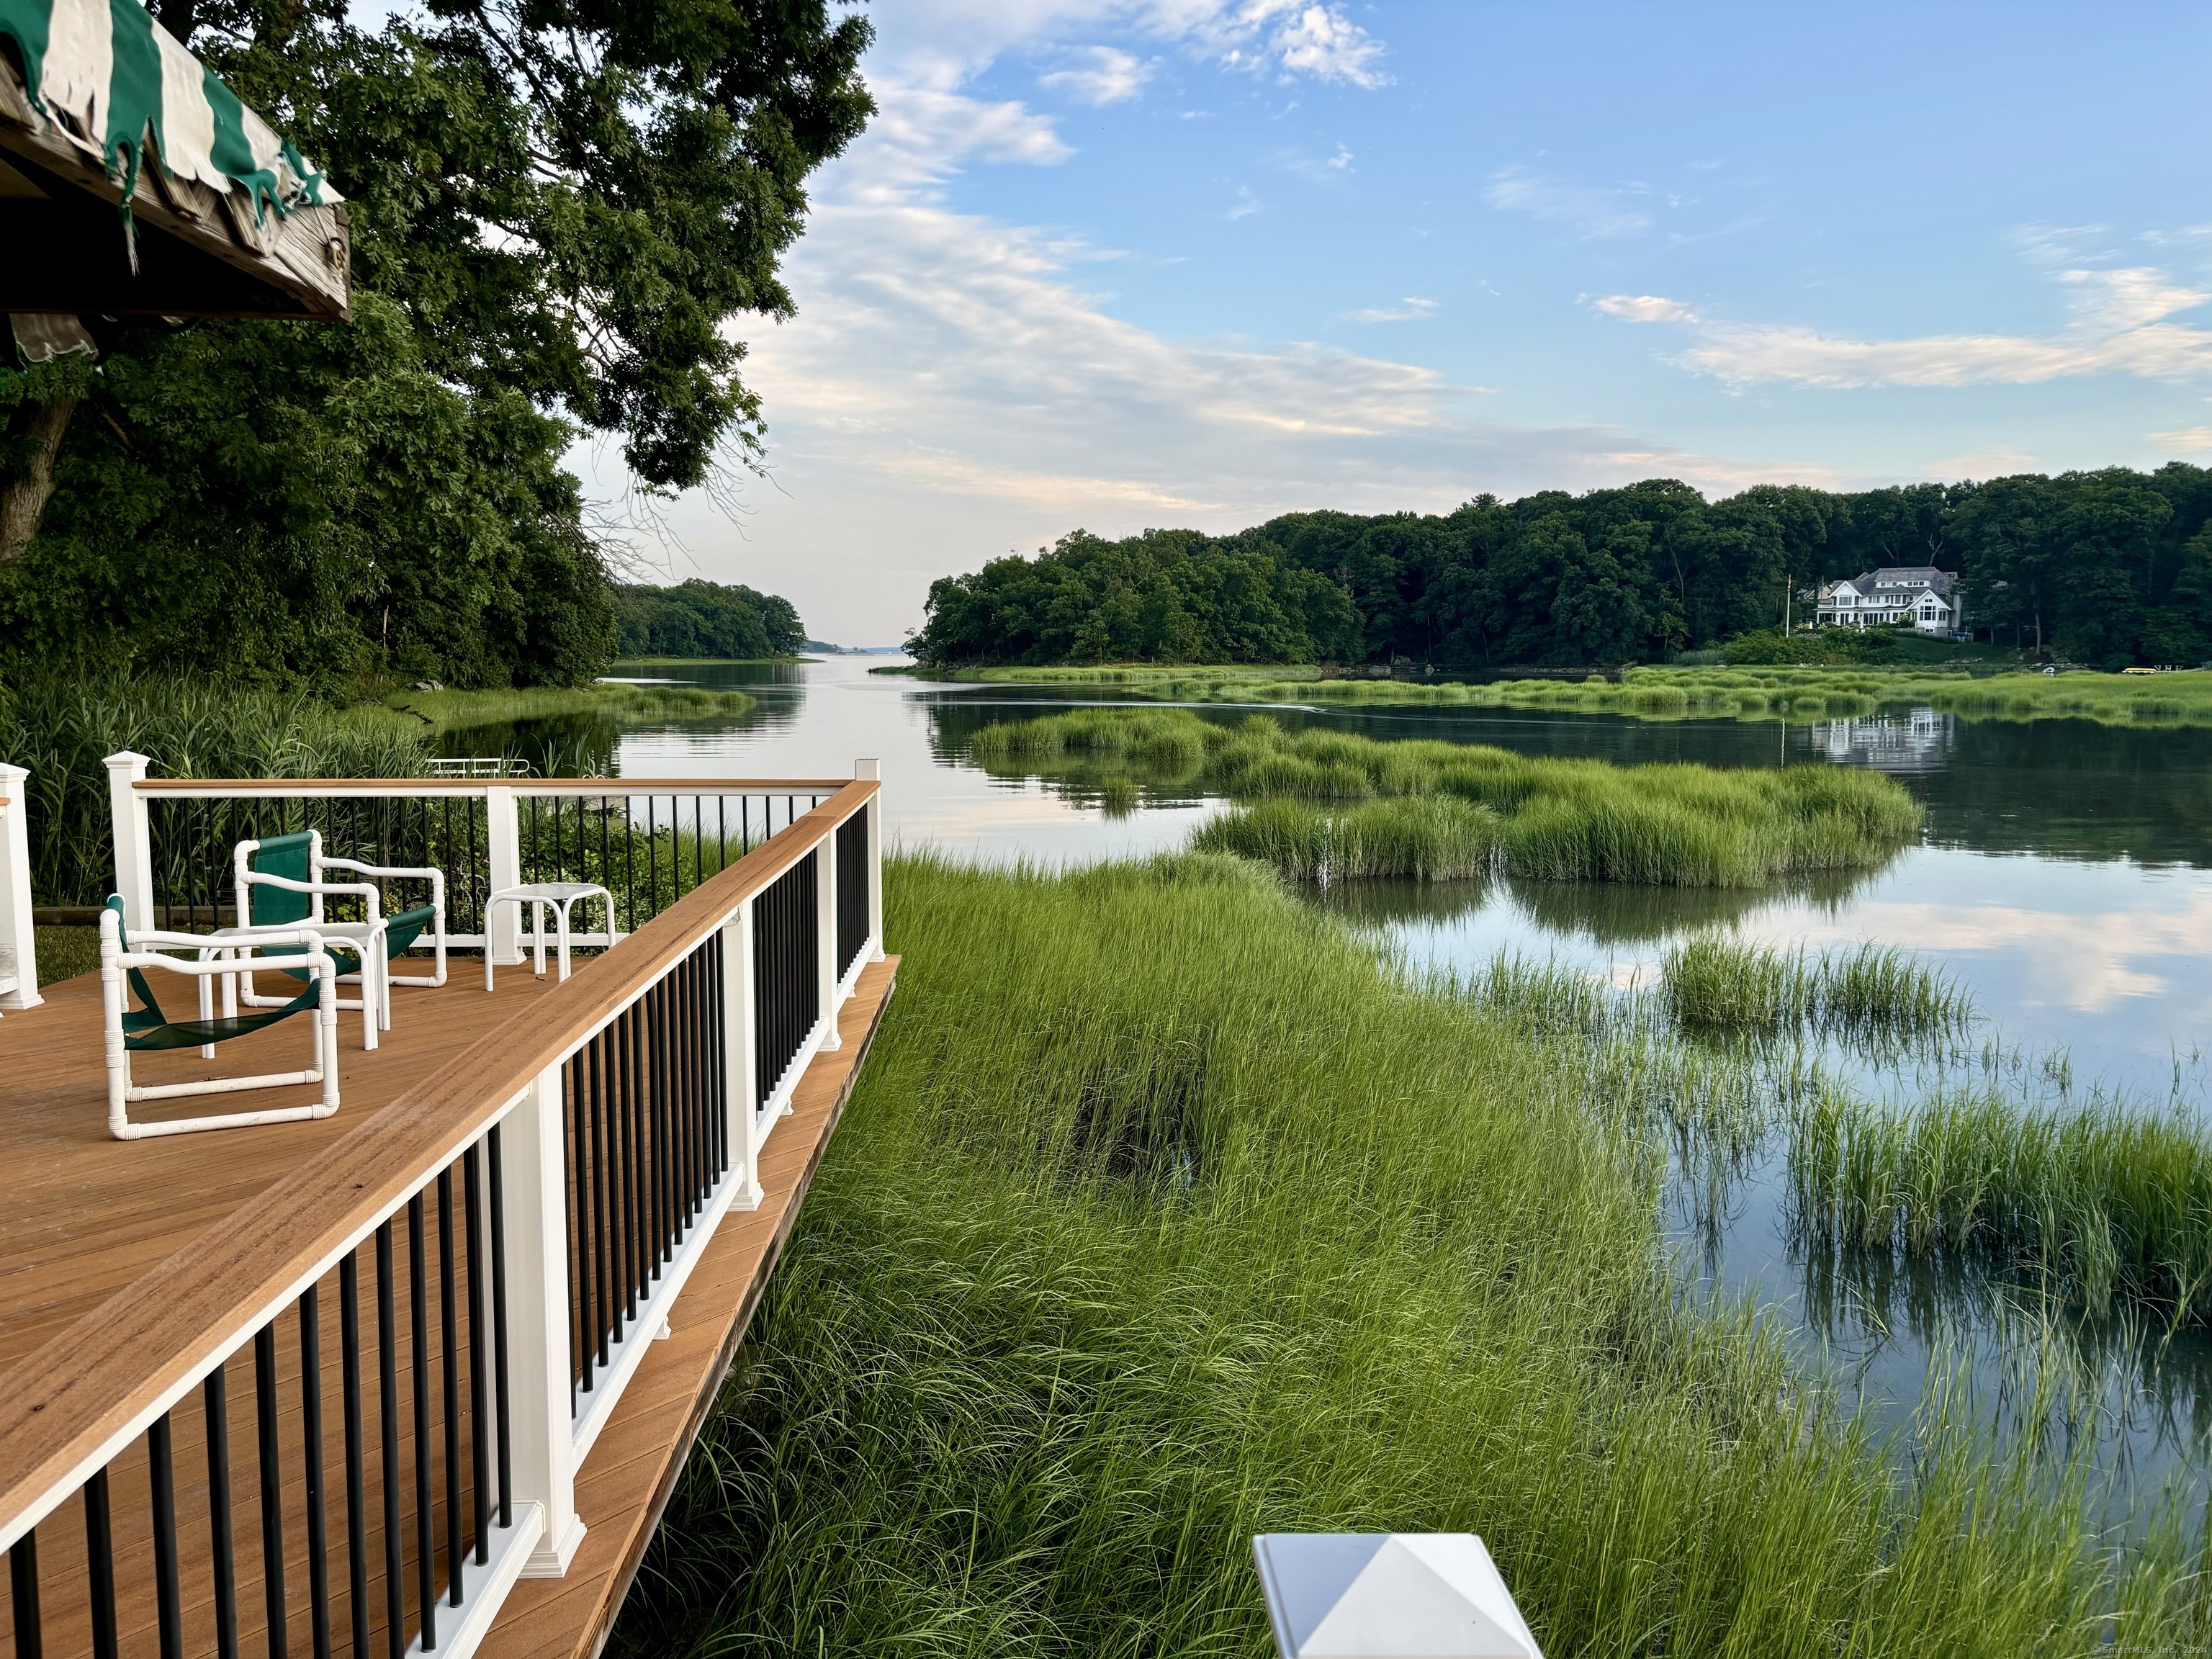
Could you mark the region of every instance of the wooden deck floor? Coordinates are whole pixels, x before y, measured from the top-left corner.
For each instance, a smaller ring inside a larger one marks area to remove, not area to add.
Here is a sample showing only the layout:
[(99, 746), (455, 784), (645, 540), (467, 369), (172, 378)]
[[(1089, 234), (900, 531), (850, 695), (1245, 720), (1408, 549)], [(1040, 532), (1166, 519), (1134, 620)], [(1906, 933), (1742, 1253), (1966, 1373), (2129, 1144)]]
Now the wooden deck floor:
[[(374, 1053), (364, 1052), (359, 1013), (339, 1014), (340, 1111), (329, 1119), (123, 1142), (108, 1135), (99, 976), (91, 974), (42, 988), (43, 1006), (0, 1016), (0, 1169), (6, 1171), (8, 1202), (0, 1211), (0, 1376), (150, 1267), (240, 1207), (490, 1029), (526, 1007), (550, 986), (523, 968), (501, 969), (494, 994), (483, 990), (480, 960), (456, 958), (444, 988), (397, 988), (392, 1025)], [(216, 1061), (201, 1061), (196, 1050), (134, 1056), (134, 1079), (146, 1084), (301, 1067), (307, 1064), (311, 1037), (305, 1018), (297, 1018), (219, 1047)], [(134, 1105), (132, 1117), (149, 1121), (317, 1100), (318, 1085)], [(181, 981), (176, 1006), (189, 1009), (194, 992)], [(155, 988), (169, 1004), (171, 987)]]
[[(325, 1148), (422, 1077), (545, 994), (526, 969), (501, 970), (495, 995), (483, 992), (478, 965), (463, 958), (443, 990), (400, 989), (392, 1030), (373, 1054), (362, 1052), (359, 1016), (341, 1016), (341, 1110), (334, 1119), (125, 1143), (107, 1136), (96, 975), (46, 988), (46, 1005), (0, 1020), (0, 1156), (11, 1173), (11, 1204), (0, 1216), (0, 1374), (187, 1242), (234, 1214), (310, 1155)], [(731, 1364), (894, 987), (895, 959), (867, 968), (840, 1019), (841, 1048), (816, 1057), (761, 1156), (762, 1207), (724, 1218), (670, 1316), (671, 1339), (653, 1345), (579, 1476), (576, 1504), (588, 1532), (567, 1577), (520, 1584), (479, 1651), (505, 1659), (556, 1654), (590, 1659), (603, 1644), (680, 1468)], [(222, 1066), (263, 1071), (298, 1064), (308, 1036), (296, 1020), (222, 1048)], [(232, 1443), (251, 1445), (249, 1356), (231, 1363)], [(141, 1057), (140, 1081), (167, 1081), (193, 1074), (205, 1065), (189, 1052)], [(82, 1559), (71, 1510), (49, 1541), (57, 1565)], [(48, 1653), (83, 1650), (72, 1617), (49, 1627)], [(177, 1441), (180, 1469), (197, 1466), (201, 1439), (186, 1413)], [(242, 1579), (241, 1637), (258, 1644), (257, 1591)], [(125, 1607), (134, 1638), (150, 1640), (151, 1603)], [(82, 1604), (70, 1583), (55, 1583), (57, 1607)], [(313, 1094), (305, 1088), (251, 1097), (255, 1102)], [(204, 1097), (169, 1106), (179, 1113), (210, 1109)], [(145, 1540), (118, 1532), (118, 1547), (128, 1554)], [(206, 1613), (195, 1603), (186, 1610), (196, 1629)]]

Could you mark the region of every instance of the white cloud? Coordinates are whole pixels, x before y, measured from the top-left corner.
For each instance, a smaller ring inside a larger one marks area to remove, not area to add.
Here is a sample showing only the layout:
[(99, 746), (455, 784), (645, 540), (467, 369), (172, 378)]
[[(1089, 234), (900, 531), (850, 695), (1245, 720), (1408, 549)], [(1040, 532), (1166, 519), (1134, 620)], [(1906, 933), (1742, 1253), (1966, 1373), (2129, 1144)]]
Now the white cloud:
[(2198, 453), (2212, 450), (2212, 426), (2199, 426), (2181, 429), (2148, 434), (2149, 441), (2160, 449), (2170, 453)]
[(1361, 309), (1351, 313), (1351, 320), (1361, 323), (1381, 323), (1425, 320), (1433, 318), (1439, 307), (1436, 300), (1417, 296), (1407, 296), (1396, 306)]
[(2063, 269), (2054, 276), (2069, 289), (2070, 324), (2046, 336), (1963, 332), (1878, 341), (1831, 335), (1798, 325), (1709, 324), (1680, 362), (1732, 384), (1778, 380), (1826, 389), (1895, 386), (1958, 386), (1985, 383), (2024, 384), (2087, 374), (2114, 373), (2150, 377), (2178, 377), (2212, 373), (2212, 333), (2165, 320), (2212, 299), (2212, 294), (2176, 284), (2160, 270), (2140, 267), (2118, 270)]
[[(870, 70), (883, 115), (816, 183), (808, 231), (786, 262), (799, 318), (750, 337), (746, 378), (767, 410), (772, 486), (752, 490), (740, 533), (702, 499), (687, 498), (668, 516), (708, 574), (763, 584), (792, 598), (811, 625), (831, 637), (893, 640), (918, 621), (929, 580), (1013, 547), (1035, 548), (1079, 526), (1115, 536), (1162, 523), (1230, 530), (1295, 507), (1447, 510), (1476, 491), (1585, 487), (1664, 473), (1719, 490), (1760, 481), (1837, 482), (1824, 468), (1701, 457), (1601, 426), (1525, 428), (1474, 418), (1475, 387), (1455, 386), (1425, 366), (1292, 340), (1171, 339), (1120, 317), (1084, 283), (1111, 254), (1079, 239), (953, 211), (947, 182), (967, 166), (1055, 164), (1071, 153), (1049, 119), (1017, 102), (972, 98), (963, 88), (1006, 52), (1073, 70), (1061, 43), (1095, 40), (1108, 22), (1220, 63), (1366, 83), (1373, 58), (1325, 60), (1291, 47), (1360, 40), (1275, 0), (1152, 0), (1140, 5), (1059, 0), (1001, 8), (986, 0), (921, 0), (883, 15), (886, 42)], [(1408, 322), (1435, 310), (1418, 296), (1376, 311)], [(1262, 205), (1247, 187), (1227, 212), (1242, 218)]]
[(1262, 205), (1248, 187), (1240, 185), (1237, 191), (1237, 200), (1223, 216), (1232, 222), (1261, 211)]
[(1692, 306), (1687, 302), (1652, 295), (1617, 295), (1601, 297), (1592, 301), (1593, 308), (1604, 314), (1635, 322), (1695, 322), (1699, 319)]
[(1292, 19), (1278, 29), (1271, 44), (1286, 72), (1310, 74), (1325, 80), (1340, 80), (1370, 89), (1387, 83), (1389, 77), (1378, 67), (1383, 47), (1346, 18), (1339, 8), (1310, 5), (1297, 10)]
[(1493, 172), (1483, 198), (1494, 210), (1525, 212), (1541, 222), (1565, 224), (1588, 239), (1610, 239), (1635, 235), (1651, 227), (1651, 213), (1638, 200), (1647, 193), (1634, 186), (1613, 187), (1583, 185), (1516, 166)]
[(1041, 76), (1042, 85), (1079, 101), (1096, 106), (1137, 99), (1152, 72), (1152, 65), (1131, 54), (1103, 45), (1076, 48), (1066, 54), (1067, 66)]

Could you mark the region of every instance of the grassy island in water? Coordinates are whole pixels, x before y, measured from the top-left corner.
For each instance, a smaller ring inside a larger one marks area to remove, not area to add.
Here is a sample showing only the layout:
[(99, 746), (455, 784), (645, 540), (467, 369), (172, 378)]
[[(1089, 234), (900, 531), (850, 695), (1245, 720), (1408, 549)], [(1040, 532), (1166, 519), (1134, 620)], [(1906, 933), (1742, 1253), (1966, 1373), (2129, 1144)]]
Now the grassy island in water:
[(1624, 882), (1689, 887), (1747, 887), (1815, 872), (1862, 868), (1883, 862), (1912, 838), (1921, 821), (1918, 804), (1895, 781), (1871, 771), (1823, 766), (1731, 771), (1689, 763), (1621, 767), (1602, 762), (1528, 757), (1499, 749), (1418, 739), (1384, 741), (1323, 731), (1291, 734), (1261, 714), (1231, 726), (1181, 709), (1086, 709), (986, 726), (970, 742), (973, 758), (994, 772), (1082, 770), (1103, 790), (1140, 780), (1202, 786), (1242, 804), (1199, 830), (1196, 848), (1253, 856), (1305, 880), (1394, 876), (1437, 880), (1465, 879), (1496, 870), (1543, 878)]

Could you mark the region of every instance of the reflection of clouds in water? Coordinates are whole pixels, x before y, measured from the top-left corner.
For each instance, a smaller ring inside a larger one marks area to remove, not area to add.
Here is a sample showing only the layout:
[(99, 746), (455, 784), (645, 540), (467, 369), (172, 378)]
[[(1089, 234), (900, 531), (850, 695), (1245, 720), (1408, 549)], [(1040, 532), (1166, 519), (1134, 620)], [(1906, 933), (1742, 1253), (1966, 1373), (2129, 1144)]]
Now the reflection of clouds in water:
[(1772, 944), (1820, 946), (1872, 940), (1922, 950), (1964, 954), (2002, 951), (2016, 954), (2037, 994), (2021, 998), (2024, 1006), (2059, 1006), (2087, 1013), (2104, 1012), (2124, 998), (2161, 996), (2170, 988), (2166, 976), (2134, 965), (2142, 957), (2202, 957), (2212, 945), (2212, 896), (2198, 891), (2159, 907), (2077, 913), (1996, 904), (1948, 905), (1929, 902), (1865, 901), (1853, 907), (1847, 921), (1808, 923), (1798, 916), (1774, 913), (1748, 920), (1742, 932)]

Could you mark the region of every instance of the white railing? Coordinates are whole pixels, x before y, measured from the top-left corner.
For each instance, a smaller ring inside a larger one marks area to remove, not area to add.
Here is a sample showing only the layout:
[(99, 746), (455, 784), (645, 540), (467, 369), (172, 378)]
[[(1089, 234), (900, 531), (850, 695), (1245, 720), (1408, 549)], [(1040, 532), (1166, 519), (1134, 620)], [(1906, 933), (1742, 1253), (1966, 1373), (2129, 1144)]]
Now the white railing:
[(0, 1011), (27, 1009), (40, 1005), (31, 884), (27, 796), (27, 769), (0, 763)]
[[(265, 1605), (283, 1620), (283, 1535), (310, 1539), (315, 1618), (328, 1621), (330, 1585), (347, 1582), (359, 1633), (369, 1504), (383, 1504), (386, 1589), (416, 1652), (471, 1653), (519, 1577), (564, 1575), (585, 1531), (575, 1508), (576, 1477), (726, 1212), (760, 1204), (759, 1154), (813, 1055), (836, 1042), (836, 1014), (883, 945), (877, 765), (865, 760), (825, 800), (702, 884), (289, 1176), (228, 1224), (172, 1257), (21, 1364), (39, 1385), (0, 1401), (0, 1547), (10, 1550), (19, 1629), (27, 1594), (39, 1619), (40, 1540), (82, 1607), (45, 1610), (50, 1654), (62, 1630), (112, 1631), (117, 1598), (155, 1597), (167, 1638), (187, 1615), (177, 1592), (177, 1540), (209, 1537), (206, 1516), (179, 1517), (171, 1467), (172, 1419), (199, 1390), (210, 1426), (224, 1420), (225, 1370), (251, 1353), (262, 1425), (263, 1492), (289, 1491), (268, 1461), (283, 1436), (324, 1501), (312, 1511), (296, 1491), (264, 1516), (262, 1562), (216, 1563), (217, 1607)], [(109, 1469), (144, 1460), (157, 1508), (144, 1559), (106, 1536)], [(143, 848), (144, 786), (117, 757), (118, 883), (128, 905), (152, 906)], [(322, 1342), (335, 1322), (348, 1400), (343, 1483), (325, 1467)], [(401, 1563), (397, 1368), (412, 1367), (415, 1557)], [(373, 1364), (380, 1390), (375, 1477), (360, 1411)], [(304, 1359), (286, 1380), (275, 1364), (280, 1328)], [(450, 1543), (441, 1553), (434, 1489), (442, 1481)], [(446, 1336), (434, 1360), (424, 1334), (441, 1313)], [(112, 1556), (87, 1582), (67, 1568)], [(364, 1278), (374, 1280), (374, 1320), (364, 1318)]]

